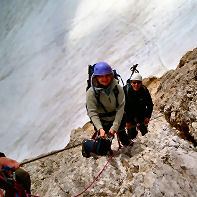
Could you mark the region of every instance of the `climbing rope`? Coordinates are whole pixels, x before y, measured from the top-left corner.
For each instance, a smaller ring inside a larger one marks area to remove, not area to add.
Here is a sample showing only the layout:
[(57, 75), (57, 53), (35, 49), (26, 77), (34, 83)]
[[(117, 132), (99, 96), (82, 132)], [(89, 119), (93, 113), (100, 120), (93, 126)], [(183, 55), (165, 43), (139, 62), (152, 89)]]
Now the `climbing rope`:
[(41, 197), (39, 196), (38, 196), (30, 194), (26, 194), (26, 197)]
[[(49, 156), (56, 154), (60, 152), (64, 152), (63, 151), (71, 149), (76, 147), (82, 145), (82, 143), (79, 143), (70, 147), (66, 147), (62, 149), (55, 151), (52, 152), (44, 155), (42, 155), (38, 157), (31, 159), (27, 161), (25, 161), (21, 163), (20, 162), (20, 166), (22, 166), (29, 163), (36, 161)], [(150, 121), (158, 118), (164, 115), (162, 114), (154, 118), (153, 119), (152, 117)], [(173, 111), (169, 111), (172, 112), (177, 112), (180, 110), (171, 110)], [(119, 142), (119, 146), (120, 148), (120, 144)], [(163, 112), (162, 110), (161, 113)], [(137, 66), (136, 64), (135, 66)]]
[[(78, 194), (72, 197), (77, 197), (81, 195), (87, 191), (96, 181), (114, 157), (116, 156), (123, 147), (128, 147), (132, 145), (137, 138), (137, 136), (135, 139), (131, 140), (130, 144), (127, 146), (121, 146), (118, 134), (117, 135), (118, 143), (119, 145), (118, 150), (111, 155), (107, 162), (102, 169), (94, 179), (89, 186), (84, 189), (83, 191)], [(62, 152), (69, 149), (74, 148), (78, 146), (82, 145), (82, 143), (79, 143), (73, 146), (69, 147), (68, 147), (55, 151), (52, 152), (41, 156), (27, 161), (23, 162), (20, 164), (21, 166), (43, 158), (56, 154), (60, 152)], [(164, 115), (162, 114), (154, 118), (150, 118), (152, 119), (150, 121), (158, 118)], [(30, 195), (32, 194), (27, 194), (27, 197), (37, 197), (39, 196)], [(172, 110), (174, 111), (170, 111), (172, 112), (176, 112), (179, 110)]]
[(29, 163), (33, 162), (37, 160), (39, 160), (46, 157), (56, 154), (60, 152), (62, 152), (66, 150), (68, 150), (72, 148), (74, 148), (78, 146), (82, 145), (82, 143), (79, 143), (70, 147), (66, 147), (62, 149), (55, 151), (52, 152), (44, 155), (42, 155), (33, 159), (26, 161), (25, 161), (21, 163), (20, 162), (20, 166), (22, 166)]
[[(127, 147), (131, 146), (138, 137), (137, 135), (136, 138), (132, 140), (131, 141), (129, 145), (127, 146), (121, 146), (119, 138), (119, 137), (118, 133), (117, 136), (119, 147), (117, 151), (111, 155), (107, 162), (102, 169), (94, 179), (90, 185), (85, 188), (82, 192), (72, 197), (77, 197), (81, 195), (87, 191), (96, 181), (108, 165), (110, 161), (111, 161), (113, 157), (117, 155), (121, 148), (122, 149), (123, 147)], [(150, 121), (158, 118), (164, 115), (162, 114), (154, 118), (150, 118), (152, 119)], [(170, 112), (176, 112), (180, 110), (174, 110)]]

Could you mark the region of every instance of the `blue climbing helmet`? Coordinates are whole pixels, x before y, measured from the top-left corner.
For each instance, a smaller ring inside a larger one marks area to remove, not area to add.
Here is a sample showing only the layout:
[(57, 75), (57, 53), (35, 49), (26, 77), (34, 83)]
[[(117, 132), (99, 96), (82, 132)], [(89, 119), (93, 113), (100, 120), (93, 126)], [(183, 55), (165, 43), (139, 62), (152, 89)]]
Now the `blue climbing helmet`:
[(94, 76), (100, 76), (104, 75), (113, 74), (113, 72), (111, 66), (105, 62), (99, 62), (95, 64), (94, 69)]

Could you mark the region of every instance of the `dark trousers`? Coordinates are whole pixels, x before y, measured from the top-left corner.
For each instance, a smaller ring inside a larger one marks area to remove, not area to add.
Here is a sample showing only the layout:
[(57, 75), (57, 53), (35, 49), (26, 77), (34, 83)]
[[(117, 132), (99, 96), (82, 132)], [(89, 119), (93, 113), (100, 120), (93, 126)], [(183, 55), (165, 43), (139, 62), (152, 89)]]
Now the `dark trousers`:
[(147, 125), (144, 122), (145, 118), (144, 116), (142, 117), (136, 117), (136, 118), (129, 121), (132, 125), (131, 127), (127, 129), (128, 133), (128, 137), (129, 139), (133, 139), (136, 138), (136, 137), (138, 133), (137, 128), (139, 129), (143, 137), (148, 131), (147, 129)]
[(23, 168), (18, 168), (16, 171), (16, 179), (17, 183), (18, 183), (23, 186), (24, 189), (26, 190), (28, 194), (31, 194), (31, 182), (29, 173), (22, 169)]
[(120, 125), (118, 132), (118, 134), (117, 132), (120, 141), (123, 146), (128, 146), (130, 143), (130, 141), (126, 132), (125, 125), (126, 127), (126, 122), (124, 116), (123, 118)]

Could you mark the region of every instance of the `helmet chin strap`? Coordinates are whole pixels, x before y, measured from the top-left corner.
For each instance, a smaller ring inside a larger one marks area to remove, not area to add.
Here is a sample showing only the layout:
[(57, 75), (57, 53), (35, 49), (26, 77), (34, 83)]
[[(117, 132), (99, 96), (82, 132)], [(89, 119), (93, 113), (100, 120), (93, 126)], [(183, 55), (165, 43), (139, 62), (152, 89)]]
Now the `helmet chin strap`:
[(106, 89), (110, 86), (109, 85), (107, 86), (105, 86), (101, 84), (99, 84), (99, 87), (105, 89)]

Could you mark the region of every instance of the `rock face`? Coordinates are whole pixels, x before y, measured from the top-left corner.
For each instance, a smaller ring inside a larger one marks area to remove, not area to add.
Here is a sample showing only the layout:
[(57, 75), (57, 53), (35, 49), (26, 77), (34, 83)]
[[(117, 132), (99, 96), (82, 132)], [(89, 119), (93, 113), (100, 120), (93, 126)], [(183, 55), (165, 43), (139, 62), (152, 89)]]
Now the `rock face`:
[(145, 78), (143, 81), (143, 83), (148, 89), (151, 94), (152, 99), (154, 104), (158, 102), (158, 99), (155, 95), (157, 91), (158, 87), (160, 84), (160, 78), (157, 78), (153, 76), (152, 76), (148, 78)]
[[(121, 149), (108, 165), (96, 181), (82, 196), (134, 196), (157, 197), (164, 196), (168, 197), (181, 196), (196, 196), (197, 188), (197, 150), (193, 145), (178, 137), (170, 126), (166, 121), (162, 114), (155, 111), (149, 125), (149, 133), (142, 137), (140, 133), (133, 147), (125, 147)], [(91, 184), (94, 179), (99, 173), (107, 162), (109, 157), (102, 156), (85, 158), (81, 155), (81, 146), (78, 146), (57, 154), (31, 163), (24, 166), (25, 169), (30, 172), (32, 183), (32, 193), (43, 197), (56, 196), (67, 197), (74, 196), (78, 194)], [(83, 128), (72, 131), (70, 144), (67, 146), (71, 147), (78, 143), (79, 141), (92, 135), (93, 128), (88, 124)], [(112, 149), (117, 151), (118, 147), (117, 140), (114, 138)]]
[[(81, 193), (85, 188), (90, 187), (80, 196), (107, 196), (112, 197), (117, 196), (132, 197), (153, 197), (196, 196), (197, 192), (197, 150), (195, 143), (197, 140), (197, 48), (192, 51), (187, 53), (181, 60), (176, 70), (171, 70), (159, 79), (151, 77), (142, 82), (147, 86), (151, 93), (155, 104), (155, 109), (148, 128), (149, 132), (144, 136), (138, 135), (133, 147), (123, 147), (112, 159), (108, 164), (110, 156), (84, 158), (81, 153), (81, 141), (88, 138), (93, 134), (93, 128), (89, 122), (82, 128), (72, 131), (70, 142), (67, 146), (69, 149), (39, 160), (30, 163), (23, 166), (30, 174), (32, 182), (32, 193), (44, 197), (58, 196), (63, 197), (75, 196)], [(179, 137), (177, 133), (191, 136), (193, 143)], [(116, 137), (112, 144), (112, 148), (115, 152), (119, 147)], [(93, 181), (101, 171), (106, 164), (106, 167), (95, 182), (90, 186)]]
[(156, 99), (156, 107), (163, 111), (167, 120), (172, 126), (177, 128), (183, 135), (187, 136), (191, 136), (195, 144), (197, 141), (197, 48), (192, 51), (187, 52), (185, 56), (183, 56), (176, 70), (172, 70), (168, 72), (163, 76), (162, 76), (160, 80), (160, 84), (155, 95)]

